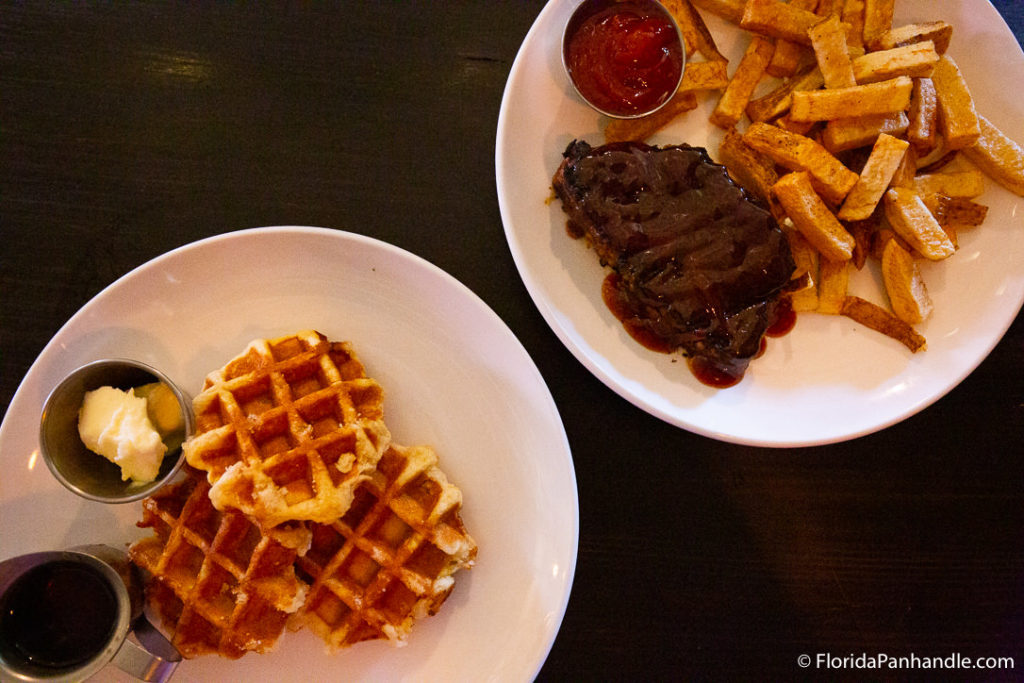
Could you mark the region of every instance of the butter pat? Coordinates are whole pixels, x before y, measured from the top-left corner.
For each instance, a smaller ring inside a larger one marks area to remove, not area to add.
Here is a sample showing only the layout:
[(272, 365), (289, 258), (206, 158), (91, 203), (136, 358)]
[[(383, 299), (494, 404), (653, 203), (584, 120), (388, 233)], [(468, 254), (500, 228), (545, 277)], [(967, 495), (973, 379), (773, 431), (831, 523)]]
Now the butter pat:
[(161, 382), (155, 382), (134, 388), (134, 395), (146, 400), (148, 418), (157, 431), (164, 437), (183, 429), (183, 418), (178, 401), (171, 389), (165, 384)]
[(133, 390), (126, 391), (106, 386), (86, 393), (79, 414), (79, 434), (86, 447), (120, 466), (123, 480), (131, 479), (137, 482), (153, 481), (158, 475), (160, 464), (167, 449), (148, 416), (146, 399), (135, 395)]

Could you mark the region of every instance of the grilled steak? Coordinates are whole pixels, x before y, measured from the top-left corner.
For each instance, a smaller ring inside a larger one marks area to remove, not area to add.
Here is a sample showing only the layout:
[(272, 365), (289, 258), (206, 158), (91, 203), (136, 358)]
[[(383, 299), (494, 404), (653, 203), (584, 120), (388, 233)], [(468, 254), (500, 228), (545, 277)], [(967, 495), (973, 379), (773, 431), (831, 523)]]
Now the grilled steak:
[(581, 140), (569, 144), (552, 183), (568, 217), (569, 234), (585, 237), (604, 264), (614, 269), (614, 302), (605, 299), (625, 324), (661, 341), (666, 350), (675, 349), (728, 378), (739, 382), (750, 360), (760, 352), (763, 335), (778, 319), (781, 298), (795, 269), (786, 238), (769, 212), (729, 178), (724, 167), (713, 163), (704, 149), (686, 145), (658, 147), (632, 141), (593, 147)]

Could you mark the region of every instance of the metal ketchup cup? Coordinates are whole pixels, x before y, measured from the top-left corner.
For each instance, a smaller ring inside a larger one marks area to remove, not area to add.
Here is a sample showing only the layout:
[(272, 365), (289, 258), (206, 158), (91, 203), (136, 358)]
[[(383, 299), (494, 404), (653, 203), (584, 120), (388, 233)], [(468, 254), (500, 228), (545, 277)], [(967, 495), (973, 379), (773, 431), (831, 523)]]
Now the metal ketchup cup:
[(672, 94), (659, 103), (644, 110), (627, 113), (610, 111), (598, 105), (580, 88), (569, 61), (569, 42), (583, 21), (601, 10), (613, 7), (624, 0), (582, 0), (577, 5), (563, 28), (560, 45), (561, 64), (573, 90), (580, 99), (597, 112), (614, 119), (633, 119), (650, 115), (667, 105), (673, 98), (684, 77), (688, 56), (684, 37), (677, 21), (669, 10), (656, 0), (634, 0), (637, 5), (646, 6), (669, 22), (672, 26), (681, 51), (682, 62), (679, 75)]

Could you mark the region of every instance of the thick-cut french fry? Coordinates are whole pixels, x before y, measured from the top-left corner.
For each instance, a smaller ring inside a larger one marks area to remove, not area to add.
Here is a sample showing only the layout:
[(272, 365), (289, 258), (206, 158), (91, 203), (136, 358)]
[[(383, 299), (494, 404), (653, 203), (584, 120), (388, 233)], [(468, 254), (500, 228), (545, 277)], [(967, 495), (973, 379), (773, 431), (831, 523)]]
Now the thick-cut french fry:
[(848, 25), (847, 36), (847, 45), (859, 47), (864, 45), (863, 37), (864, 25), (864, 0), (844, 0), (841, 17), (844, 24)]
[(775, 0), (748, 0), (739, 26), (750, 31), (771, 37), (809, 45), (810, 41), (806, 32), (822, 19), (812, 12)]
[(936, 147), (938, 119), (937, 98), (933, 82), (930, 78), (915, 78), (908, 115), (909, 123), (907, 131), (907, 139), (915, 148), (919, 155), (926, 155)]
[(871, 216), (886, 190), (910, 143), (888, 135), (884, 134), (879, 136), (856, 184), (847, 196), (838, 214), (840, 220), (864, 220)]
[(808, 137), (816, 137), (812, 134), (818, 122), (795, 122), (787, 114), (776, 119), (774, 124), (781, 129), (792, 133)]
[(948, 55), (944, 55), (935, 65), (932, 78), (937, 93), (940, 129), (947, 149), (961, 149), (975, 143), (980, 135), (980, 126), (974, 103), (968, 87), (957, 65)]
[(939, 225), (946, 229), (953, 227), (974, 227), (982, 224), (987, 216), (988, 207), (963, 197), (951, 197), (940, 195), (935, 198), (935, 205), (932, 211)]
[(794, 225), (825, 259), (837, 261), (845, 261), (851, 258), (855, 243), (853, 238), (836, 218), (818, 195), (811, 184), (809, 173), (802, 171), (786, 174), (774, 185), (773, 192)]
[(722, 128), (729, 128), (735, 125), (741, 118), (752, 94), (763, 75), (774, 48), (773, 42), (763, 36), (753, 35), (746, 51), (710, 117), (710, 122)]
[(846, 230), (854, 237), (855, 243), (852, 259), (853, 266), (858, 270), (862, 269), (872, 251), (872, 242), (879, 223), (876, 213), (866, 220), (845, 222)]
[(962, 150), (963, 154), (987, 175), (1005, 188), (1020, 196), (1024, 196), (1024, 148), (1003, 133), (985, 117), (979, 115), (980, 137), (974, 144)]
[(909, 253), (912, 249), (895, 231), (888, 227), (881, 227), (873, 234), (871, 243), (870, 256), (880, 262), (886, 245), (891, 240), (897, 241), (901, 247)]
[(862, 84), (888, 80), (898, 76), (923, 77), (930, 77), (939, 58), (931, 40), (881, 51), (869, 52), (852, 60), (853, 75), (858, 84)]
[[(928, 174), (938, 172), (951, 164), (958, 159), (962, 158), (959, 150), (948, 151), (941, 147), (938, 147), (928, 154), (917, 159), (917, 169), (919, 174)], [(941, 138), (936, 139), (941, 142)]]
[[(766, 68), (766, 74), (781, 78), (787, 78), (793, 75), (808, 55), (808, 50), (803, 44), (780, 39), (775, 41), (775, 49), (771, 60)], [(819, 0), (790, 0), (789, 5), (808, 11), (815, 11)]]
[(890, 80), (844, 88), (794, 92), (789, 114), (795, 121), (817, 121), (905, 111), (908, 107), (913, 83), (910, 77), (901, 76)]
[(824, 82), (820, 69), (815, 66), (811, 66), (795, 75), (768, 93), (748, 103), (746, 112), (751, 121), (767, 121), (783, 114), (789, 109), (792, 99), (792, 93), (798, 90), (815, 90), (821, 87)]
[(719, 51), (711, 34), (700, 15), (694, 8), (689, 0), (662, 0), (662, 4), (673, 16), (683, 36), (688, 55), (700, 54), (710, 61), (725, 61), (726, 59)]
[(863, 34), (865, 44), (870, 46), (879, 36), (892, 28), (895, 0), (864, 0), (864, 21)]
[(848, 119), (846, 118), (828, 121), (820, 137), (822, 145), (834, 155), (844, 151), (872, 145), (881, 133), (895, 136), (902, 135), (907, 129), (909, 122), (907, 115), (902, 111), (891, 114), (876, 114)]
[(882, 333), (902, 343), (913, 352), (924, 351), (927, 347), (926, 339), (908, 324), (878, 305), (856, 296), (847, 296), (843, 304), (841, 314), (869, 328)]
[(847, 45), (845, 28), (836, 16), (832, 16), (809, 29), (808, 33), (818, 66), (821, 71), (826, 88), (838, 88), (851, 87), (857, 84)]
[(818, 301), (818, 312), (823, 314), (836, 315), (840, 314), (847, 292), (851, 261), (832, 261), (824, 258), (820, 262)]
[(944, 54), (948, 48), (951, 39), (953, 26), (943, 21), (910, 24), (890, 29), (879, 35), (872, 45), (872, 49), (879, 49), (884, 50), (923, 41), (932, 41), (938, 54)]
[(932, 313), (933, 305), (917, 264), (909, 252), (903, 249), (896, 240), (890, 240), (884, 248), (881, 261), (881, 270), (884, 286), (889, 298), (890, 306), (898, 318), (912, 325), (922, 322)]
[(931, 198), (937, 195), (943, 195), (951, 197), (975, 198), (984, 192), (984, 181), (982, 173), (976, 170), (964, 171), (918, 174), (914, 177), (914, 188), (917, 194), (929, 205)]
[(817, 15), (823, 18), (834, 17), (841, 19), (844, 4), (843, 0), (819, 0), (817, 6), (814, 10)]
[(729, 81), (727, 73), (727, 61), (714, 60), (716, 61), (688, 62), (681, 82), (677, 92), (682, 92), (702, 90), (720, 90), (726, 88)]
[(656, 112), (639, 118), (629, 119), (611, 119), (605, 128), (604, 133), (606, 142), (614, 142), (634, 140), (639, 141), (645, 140), (679, 116), (687, 112), (697, 108), (698, 104), (695, 92), (678, 92), (669, 102)]
[[(771, 190), (778, 178), (774, 163), (770, 159), (746, 145), (741, 135), (733, 127), (726, 131), (719, 148), (720, 162), (724, 165), (735, 180), (743, 187), (763, 200), (771, 206), (775, 207), (775, 200)], [(779, 211), (773, 211), (778, 218)]]
[(693, 4), (699, 8), (737, 24), (741, 21), (745, 5), (745, 0), (693, 0)]
[(774, 124), (781, 129), (789, 132), (807, 137), (815, 137), (812, 133), (819, 122), (795, 122), (787, 114), (775, 120)]
[(810, 53), (806, 46), (789, 41), (776, 40), (775, 47), (772, 57), (764, 72), (768, 75), (780, 78), (788, 78), (794, 75), (803, 64), (807, 63)]
[(743, 135), (744, 142), (754, 149), (766, 155), (780, 165), (790, 170), (807, 172), (818, 192), (829, 202), (839, 204), (857, 181), (857, 174), (848, 169), (817, 142), (807, 137), (786, 131), (769, 124), (759, 122), (751, 124)]
[(901, 237), (917, 252), (930, 260), (940, 260), (948, 257), (955, 252), (955, 247), (922, 200), (914, 191), (906, 188), (890, 188), (884, 196), (885, 215), (891, 227)]
[(913, 191), (915, 189), (914, 180), (916, 175), (917, 165), (917, 156), (914, 148), (910, 145), (907, 149), (901, 162), (894, 174), (889, 187), (900, 187), (909, 189)]
[(802, 273), (806, 275), (806, 286), (796, 290), (790, 296), (792, 308), (795, 312), (808, 311), (815, 311), (818, 307), (819, 255), (817, 251), (795, 227), (790, 227), (784, 222), (783, 229), (786, 234), (795, 265), (795, 272), (794, 277)]

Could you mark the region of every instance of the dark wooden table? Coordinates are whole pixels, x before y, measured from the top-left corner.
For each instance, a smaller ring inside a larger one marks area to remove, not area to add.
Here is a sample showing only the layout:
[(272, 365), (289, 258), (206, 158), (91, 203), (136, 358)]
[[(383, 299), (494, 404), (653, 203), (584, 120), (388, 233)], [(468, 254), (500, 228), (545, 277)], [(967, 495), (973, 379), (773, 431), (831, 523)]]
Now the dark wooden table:
[[(0, 410), (5, 410), (30, 364), (59, 327), (96, 293), (129, 270), (177, 246), (224, 231), (267, 225), (319, 225), (372, 235), (423, 256), (460, 279), (487, 302), (520, 338), (546, 378), (564, 419), (578, 476), (581, 524), (577, 573), (568, 611), (540, 678), (548, 680), (701, 678), (758, 680), (874, 674), (798, 667), (799, 654), (1015, 657), (1015, 670), (971, 679), (1024, 678), (1024, 322), (1019, 318), (987, 360), (950, 394), (919, 414), (879, 433), (837, 445), (796, 450), (748, 448), (712, 441), (669, 426), (631, 406), (591, 376), (556, 339), (525, 292), (505, 243), (493, 179), (495, 129), (503, 88), (518, 46), (544, 3), (506, 0), (468, 3), (344, 3), (315, 9), (291, 5), (7, 3), (0, 10)], [(1019, 40), (1024, 36), (1024, 5), (1018, 0), (995, 2)], [(1008, 88), (1024, 86), (1024, 74), (1006, 74)]]

